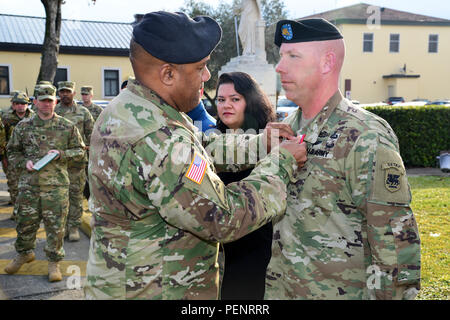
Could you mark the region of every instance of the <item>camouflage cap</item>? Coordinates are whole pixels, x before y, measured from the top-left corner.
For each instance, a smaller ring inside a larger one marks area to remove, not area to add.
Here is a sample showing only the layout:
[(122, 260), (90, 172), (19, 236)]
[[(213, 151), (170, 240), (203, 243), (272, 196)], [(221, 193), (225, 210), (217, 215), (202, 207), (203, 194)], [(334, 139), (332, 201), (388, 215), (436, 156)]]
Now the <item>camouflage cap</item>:
[(53, 85), (53, 83), (49, 81), (42, 80), (38, 82), (38, 85)]
[(11, 100), (12, 103), (28, 104), (30, 101), (30, 100), (26, 93), (21, 91), (16, 91), (18, 92), (15, 92)]
[(67, 81), (61, 81), (59, 82), (58, 83), (58, 91), (63, 90), (69, 90), (73, 93), (75, 90), (75, 82)]
[(41, 101), (42, 100), (48, 99), (52, 100), (56, 100), (56, 88), (52, 85), (42, 85), (37, 88), (37, 99)]
[(81, 89), (81, 94), (93, 94), (93, 87), (91, 86), (82, 86)]

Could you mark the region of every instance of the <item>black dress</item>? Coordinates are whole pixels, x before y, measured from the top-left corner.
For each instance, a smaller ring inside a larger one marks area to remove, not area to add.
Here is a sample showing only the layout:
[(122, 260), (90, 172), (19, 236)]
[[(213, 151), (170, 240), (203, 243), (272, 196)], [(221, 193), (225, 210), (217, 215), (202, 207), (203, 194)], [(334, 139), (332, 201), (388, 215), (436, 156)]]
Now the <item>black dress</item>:
[[(264, 297), (266, 269), (271, 257), (272, 231), (272, 222), (269, 223), (237, 240), (223, 245), (225, 259), (223, 280), (221, 290), (221, 300), (262, 300)], [(247, 170), (240, 172), (225, 172), (217, 174), (225, 184), (242, 180), (250, 174), (252, 170)]]

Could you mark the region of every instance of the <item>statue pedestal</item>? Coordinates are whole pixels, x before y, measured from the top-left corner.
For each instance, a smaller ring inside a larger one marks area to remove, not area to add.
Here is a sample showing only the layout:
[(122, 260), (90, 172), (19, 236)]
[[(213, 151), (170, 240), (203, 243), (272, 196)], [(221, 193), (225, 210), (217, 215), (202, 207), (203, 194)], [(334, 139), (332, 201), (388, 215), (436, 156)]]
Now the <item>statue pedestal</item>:
[(237, 72), (235, 71), (244, 72), (250, 74), (255, 80), (259, 84), (263, 91), (268, 97), (274, 108), (276, 108), (276, 88), (277, 86), (276, 81), (277, 81), (275, 69), (274, 69), (273, 65), (267, 63), (267, 61), (260, 55), (244, 55), (242, 56), (234, 57), (226, 64), (221, 68), (219, 72), (219, 77), (222, 73), (233, 72)]

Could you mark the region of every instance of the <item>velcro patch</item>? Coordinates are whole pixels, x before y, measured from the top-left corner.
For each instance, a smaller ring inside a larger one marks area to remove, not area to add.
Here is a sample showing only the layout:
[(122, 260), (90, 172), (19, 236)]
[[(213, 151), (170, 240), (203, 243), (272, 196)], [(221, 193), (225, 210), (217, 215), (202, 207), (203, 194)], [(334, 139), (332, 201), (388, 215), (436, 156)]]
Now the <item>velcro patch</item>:
[(206, 172), (207, 167), (207, 163), (205, 159), (199, 154), (195, 152), (191, 163), (187, 171), (186, 176), (189, 179), (194, 182), (198, 184), (201, 184)]
[(399, 164), (394, 162), (384, 162), (381, 167), (383, 171), (384, 169), (385, 175), (384, 184), (387, 190), (391, 192), (395, 192), (401, 189), (402, 185), (402, 181), (401, 176), (403, 174), (402, 169), (402, 165)]
[(397, 151), (387, 147), (383, 144), (379, 144), (377, 148), (373, 181), (372, 192), (369, 201), (372, 200), (379, 202), (386, 203), (409, 204), (411, 200), (411, 195), (406, 174), (401, 157)]

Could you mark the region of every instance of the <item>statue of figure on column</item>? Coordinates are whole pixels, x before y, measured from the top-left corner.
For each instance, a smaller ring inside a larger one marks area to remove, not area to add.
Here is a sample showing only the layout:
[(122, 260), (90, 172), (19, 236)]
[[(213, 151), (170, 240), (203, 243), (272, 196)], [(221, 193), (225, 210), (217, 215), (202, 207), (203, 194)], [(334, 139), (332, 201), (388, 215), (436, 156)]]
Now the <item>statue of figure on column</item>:
[(264, 26), (264, 22), (262, 18), (261, 11), (261, 5), (260, 0), (242, 0), (241, 4), (240, 13), (241, 17), (238, 31), (241, 42), (243, 47), (243, 51), (242, 55), (258, 55), (261, 51), (265, 53), (264, 42), (264, 29), (260, 25)]

